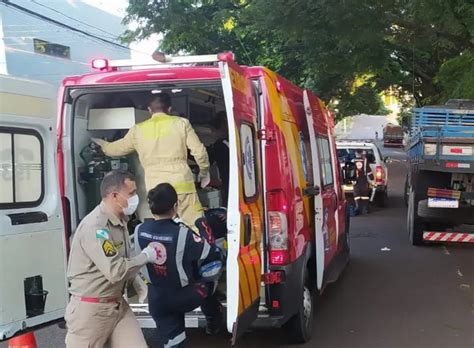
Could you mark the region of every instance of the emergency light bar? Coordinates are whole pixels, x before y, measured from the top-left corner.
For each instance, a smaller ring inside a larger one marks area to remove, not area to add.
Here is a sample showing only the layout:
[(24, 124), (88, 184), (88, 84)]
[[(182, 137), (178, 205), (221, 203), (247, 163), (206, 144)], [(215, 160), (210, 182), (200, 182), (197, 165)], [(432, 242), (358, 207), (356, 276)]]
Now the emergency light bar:
[(145, 67), (179, 65), (191, 65), (203, 63), (215, 63), (221, 61), (234, 60), (234, 56), (232, 52), (224, 52), (224, 53), (205, 55), (175, 56), (165, 56), (163, 53), (158, 56), (154, 53), (154, 58), (150, 57), (143, 60), (136, 60), (128, 59), (118, 60), (96, 59), (92, 61), (92, 68), (101, 71), (115, 71), (119, 68), (130, 67)]

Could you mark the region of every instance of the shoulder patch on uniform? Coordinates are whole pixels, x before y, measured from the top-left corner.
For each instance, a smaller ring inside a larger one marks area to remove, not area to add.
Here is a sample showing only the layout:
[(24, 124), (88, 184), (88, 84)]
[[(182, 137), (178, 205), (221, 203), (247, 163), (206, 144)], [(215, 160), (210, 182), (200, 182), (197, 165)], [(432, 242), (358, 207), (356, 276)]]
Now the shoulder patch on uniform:
[(152, 246), (155, 250), (157, 255), (157, 259), (154, 263), (160, 266), (167, 262), (167, 252), (166, 248), (162, 243), (158, 242), (153, 242), (148, 245)]
[(102, 248), (106, 257), (112, 257), (116, 255), (117, 255), (117, 251), (114, 245), (108, 240), (104, 240), (102, 244)]
[(101, 239), (108, 240), (109, 238), (109, 230), (107, 229), (100, 229), (96, 230), (96, 238)]

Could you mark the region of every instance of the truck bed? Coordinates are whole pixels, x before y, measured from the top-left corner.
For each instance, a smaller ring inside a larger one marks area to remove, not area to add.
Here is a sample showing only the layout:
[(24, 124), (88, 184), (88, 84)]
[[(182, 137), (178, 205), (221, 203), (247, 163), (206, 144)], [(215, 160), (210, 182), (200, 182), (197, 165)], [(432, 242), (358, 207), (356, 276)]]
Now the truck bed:
[(420, 108), (414, 110), (408, 153), (411, 164), (419, 165), (419, 169), (448, 172), (470, 173), (474, 171), (474, 110), (455, 109), (447, 108), (443, 109), (431, 108)]

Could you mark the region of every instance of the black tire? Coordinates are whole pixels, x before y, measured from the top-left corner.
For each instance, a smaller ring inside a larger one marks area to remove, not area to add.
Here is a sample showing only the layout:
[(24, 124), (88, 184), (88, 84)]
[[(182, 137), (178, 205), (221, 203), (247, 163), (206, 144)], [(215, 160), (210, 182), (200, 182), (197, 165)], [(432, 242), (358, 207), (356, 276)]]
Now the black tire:
[(312, 336), (314, 305), (313, 287), (311, 283), (307, 271), (305, 278), (305, 282), (302, 290), (300, 296), (298, 313), (289, 320), (286, 326), (292, 343), (300, 344), (305, 343), (311, 340)]
[(423, 234), (424, 224), (418, 217), (416, 212), (418, 203), (412, 190), (409, 194), (409, 200), (407, 216), (407, 228), (411, 244), (415, 246), (419, 246), (424, 244), (423, 238)]
[(386, 203), (387, 193), (386, 195), (386, 190), (382, 191), (376, 192), (375, 199), (375, 203), (377, 207), (381, 207), (381, 208), (385, 207)]

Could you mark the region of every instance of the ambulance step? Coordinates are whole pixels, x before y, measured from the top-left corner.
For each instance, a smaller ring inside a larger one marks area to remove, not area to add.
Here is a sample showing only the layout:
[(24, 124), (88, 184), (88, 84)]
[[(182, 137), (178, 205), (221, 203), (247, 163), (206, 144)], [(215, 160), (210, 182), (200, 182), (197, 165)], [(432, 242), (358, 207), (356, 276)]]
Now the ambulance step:
[(447, 242), (468, 243), (474, 243), (474, 233), (450, 232), (439, 232), (423, 231), (423, 240), (429, 242)]
[[(154, 321), (149, 312), (148, 304), (133, 304), (133, 302), (130, 306), (136, 317), (139, 323), (141, 328), (151, 329), (152, 328), (156, 328), (156, 325)], [(186, 314), (185, 319), (185, 326), (188, 328), (204, 328), (206, 324), (205, 318), (200, 308)], [(271, 319), (270, 315), (267, 308), (264, 304), (260, 304), (259, 311), (257, 322), (256, 320), (256, 325), (259, 326)], [(223, 305), (226, 309), (226, 304), (224, 301)]]

